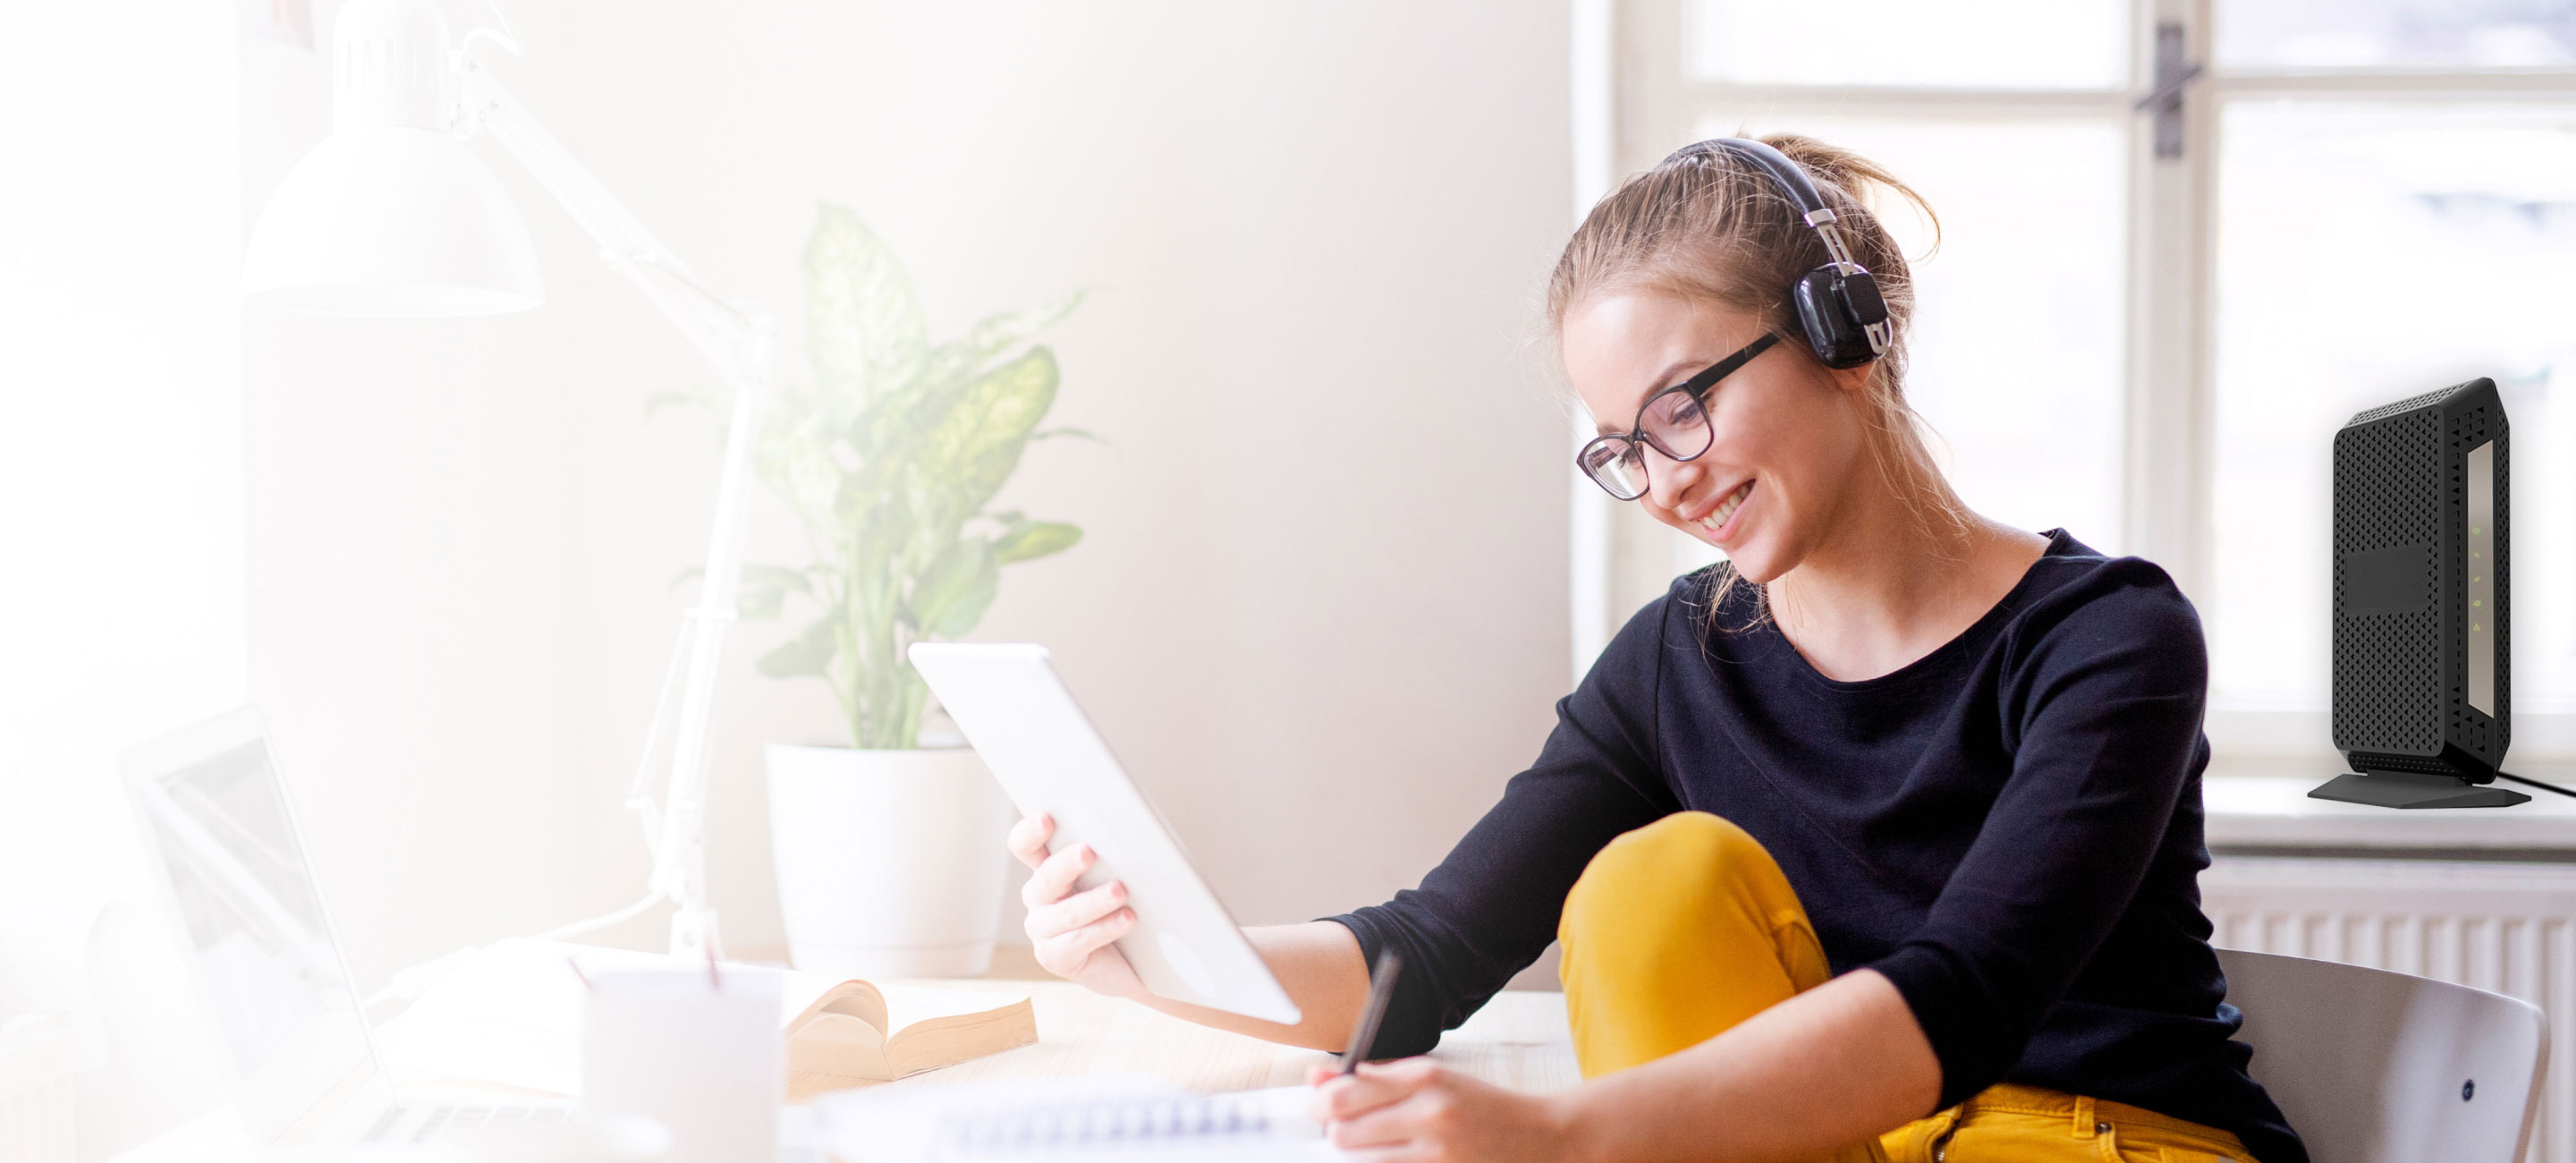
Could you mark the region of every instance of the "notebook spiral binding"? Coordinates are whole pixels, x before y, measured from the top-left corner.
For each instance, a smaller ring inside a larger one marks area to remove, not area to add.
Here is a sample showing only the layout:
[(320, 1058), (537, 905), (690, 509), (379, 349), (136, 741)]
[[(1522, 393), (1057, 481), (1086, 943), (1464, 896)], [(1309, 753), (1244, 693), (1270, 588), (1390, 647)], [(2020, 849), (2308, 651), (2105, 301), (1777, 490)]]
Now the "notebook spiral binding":
[(1220, 1094), (1195, 1096), (1084, 1101), (954, 1112), (944, 1119), (939, 1138), (940, 1154), (951, 1159), (1145, 1145), (1242, 1141), (1314, 1136), (1314, 1126), (1289, 1127), (1255, 1094)]

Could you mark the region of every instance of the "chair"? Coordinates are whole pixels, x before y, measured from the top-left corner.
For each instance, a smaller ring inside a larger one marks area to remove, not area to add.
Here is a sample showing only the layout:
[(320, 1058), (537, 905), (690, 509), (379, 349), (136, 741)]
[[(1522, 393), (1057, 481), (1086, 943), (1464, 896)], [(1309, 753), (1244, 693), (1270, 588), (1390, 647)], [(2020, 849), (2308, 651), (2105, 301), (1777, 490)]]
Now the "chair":
[(2223, 949), (2217, 953), (2228, 983), (2227, 1000), (2243, 1010), (2245, 1023), (2237, 1038), (2255, 1049), (2249, 1068), (2304, 1139), (2315, 1163), (2511, 1163), (2521, 1158), (2531, 1133), (2546, 1061), (2547, 1037), (2543, 1013), (2532, 1005), (2503, 995), (2399, 973), (2282, 955)]

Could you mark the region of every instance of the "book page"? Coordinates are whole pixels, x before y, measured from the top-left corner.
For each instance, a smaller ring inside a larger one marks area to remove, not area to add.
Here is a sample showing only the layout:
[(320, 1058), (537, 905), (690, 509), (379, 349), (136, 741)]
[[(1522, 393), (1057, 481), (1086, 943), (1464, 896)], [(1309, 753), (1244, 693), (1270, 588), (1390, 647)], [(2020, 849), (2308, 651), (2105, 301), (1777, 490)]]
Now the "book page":
[(951, 989), (905, 983), (878, 986), (887, 1003), (889, 1034), (898, 1034), (913, 1024), (934, 1018), (985, 1013), (1030, 1000), (1028, 994)]

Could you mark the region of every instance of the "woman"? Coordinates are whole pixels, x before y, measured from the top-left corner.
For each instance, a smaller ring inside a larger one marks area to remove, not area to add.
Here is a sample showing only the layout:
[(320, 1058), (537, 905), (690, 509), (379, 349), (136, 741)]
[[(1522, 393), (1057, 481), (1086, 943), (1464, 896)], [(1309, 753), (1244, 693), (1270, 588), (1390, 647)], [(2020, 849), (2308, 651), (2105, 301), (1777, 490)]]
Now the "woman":
[[(1421, 1055), (1557, 938), (1583, 1087), (1544, 1097), (1507, 1092), (1414, 1057), (1319, 1081), (1315, 1107), (1337, 1145), (1413, 1159), (2251, 1159), (2303, 1163), (2301, 1144), (2251, 1077), (2198, 903), (2206, 661), (2196, 613), (2154, 565), (1996, 524), (1965, 509), (1928, 456), (1900, 390), (1912, 293), (1903, 254), (1857, 196), (1869, 182), (1921, 200), (1866, 159), (1800, 136), (1729, 140), (1687, 148), (1603, 200), (1571, 239), (1552, 277), (1547, 306), (1569, 379), (1602, 434), (1578, 459), (1605, 488), (1726, 553), (1728, 564), (1685, 577), (1627, 624), (1570, 697), (1542, 754), (1418, 889), (1339, 918), (1249, 932), (1306, 1017), (1287, 1027), (1151, 997), (1111, 943), (1134, 923), (1118, 883), (1070, 893), (1091, 852), (1048, 852), (1049, 820), (1022, 821), (1010, 843), (1035, 870), (1024, 891), (1038, 961), (1056, 974), (1205, 1024), (1335, 1050), (1362, 1002), (1377, 951), (1397, 947), (1407, 967), (1371, 1056)], [(1828, 261), (1827, 232), (1876, 278), (1887, 327), (1857, 351), (1832, 325), (1872, 321), (1866, 292), (1841, 317), (1801, 317), (1792, 287)]]

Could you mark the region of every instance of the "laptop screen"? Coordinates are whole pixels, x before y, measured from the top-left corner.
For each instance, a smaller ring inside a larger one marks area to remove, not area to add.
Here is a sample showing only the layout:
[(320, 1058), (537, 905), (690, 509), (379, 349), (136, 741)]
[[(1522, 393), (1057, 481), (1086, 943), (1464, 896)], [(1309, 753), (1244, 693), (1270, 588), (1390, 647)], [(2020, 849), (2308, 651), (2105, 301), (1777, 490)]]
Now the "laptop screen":
[(237, 1075), (246, 1120), (262, 1140), (274, 1139), (328, 1095), (372, 1066), (374, 1059), (358, 1004), (322, 908), (319, 892), (263, 741), (254, 735), (247, 741), (133, 778), (129, 783), (187, 935), (186, 957), (203, 998), (208, 1021)]

